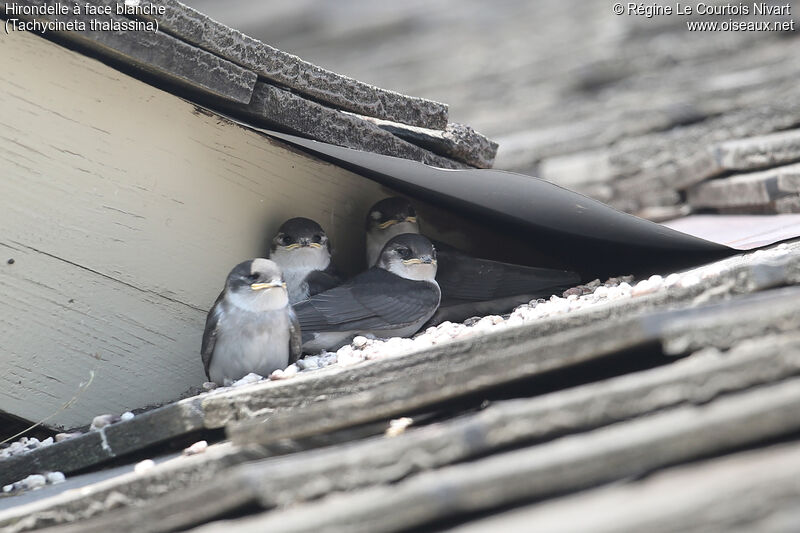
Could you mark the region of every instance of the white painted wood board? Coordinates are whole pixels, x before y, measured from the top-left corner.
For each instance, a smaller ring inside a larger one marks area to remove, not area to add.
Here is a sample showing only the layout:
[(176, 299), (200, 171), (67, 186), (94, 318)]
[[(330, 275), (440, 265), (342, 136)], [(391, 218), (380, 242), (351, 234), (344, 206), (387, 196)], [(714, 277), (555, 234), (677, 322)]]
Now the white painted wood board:
[(373, 182), (293, 150), (276, 141), (199, 108), (193, 104), (119, 72), (106, 65), (28, 33), (0, 34), (0, 215), (0, 410), (32, 421), (43, 419), (72, 397), (92, 369), (98, 375), (73, 407), (56, 415), (48, 424), (65, 428), (88, 424), (96, 414), (114, 413), (175, 399), (183, 391), (205, 380), (198, 350), (206, 312), (218, 293), (230, 268), (239, 261), (266, 254), (269, 240), (283, 220), (296, 215), (315, 218), (326, 228), (335, 244), (335, 257), (349, 272), (359, 267), (363, 252), (363, 217), (370, 204), (391, 193)]

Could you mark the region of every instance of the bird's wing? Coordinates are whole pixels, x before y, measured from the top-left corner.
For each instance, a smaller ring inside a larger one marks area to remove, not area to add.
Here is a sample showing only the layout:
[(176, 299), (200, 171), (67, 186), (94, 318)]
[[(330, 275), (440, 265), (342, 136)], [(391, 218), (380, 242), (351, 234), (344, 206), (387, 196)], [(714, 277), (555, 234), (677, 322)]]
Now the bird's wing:
[(210, 379), (209, 370), (213, 353), (217, 338), (218, 326), (221, 310), (221, 305), (224, 295), (224, 290), (218, 297), (208, 313), (205, 328), (203, 335), (201, 349), (201, 356), (207, 378)]
[(411, 324), (434, 310), (439, 303), (440, 293), (436, 284), (426, 282), (407, 280), (379, 268), (374, 267), (340, 286), (298, 303), (294, 307), (305, 337), (315, 332), (332, 332), (391, 329)]
[(580, 283), (580, 276), (574, 272), (545, 268), (531, 267), (476, 258), (451, 248), (438, 249), (438, 266), (436, 278), (441, 288), (443, 300), (483, 301), (523, 294), (533, 297), (547, 296)]
[(305, 281), (308, 284), (309, 296), (313, 296), (331, 289), (341, 284), (342, 280), (330, 266), (329, 268), (324, 271), (314, 270), (307, 276)]
[(298, 360), (302, 353), (302, 339), (300, 323), (296, 314), (291, 306), (288, 307), (290, 329), (289, 330), (290, 335), (289, 344), (289, 357), (288, 364), (292, 364)]

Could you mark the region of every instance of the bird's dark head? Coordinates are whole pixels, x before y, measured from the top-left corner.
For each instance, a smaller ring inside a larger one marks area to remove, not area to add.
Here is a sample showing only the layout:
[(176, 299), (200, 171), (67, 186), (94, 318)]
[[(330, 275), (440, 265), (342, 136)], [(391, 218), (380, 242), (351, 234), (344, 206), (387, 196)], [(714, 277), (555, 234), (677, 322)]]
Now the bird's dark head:
[(258, 258), (238, 264), (228, 275), (226, 282), (226, 297), (236, 306), (251, 311), (263, 311), (283, 308), (288, 302), (288, 295), (280, 267), (274, 262), (268, 259)]
[(330, 245), (329, 240), (325, 232), (319, 224), (308, 218), (297, 217), (288, 220), (280, 227), (271, 244), (270, 259), (274, 260), (285, 271), (297, 269), (325, 270), (330, 263)]
[(392, 231), (392, 236), (402, 233), (418, 233), (419, 231), (416, 211), (409, 201), (404, 198), (398, 197), (391, 197), (382, 200), (373, 205), (368, 212), (365, 225), (367, 233), (379, 233)]
[(329, 243), (327, 235), (321, 226), (311, 219), (301, 217), (297, 217), (288, 220), (282, 224), (272, 241), (271, 250), (272, 253), (279, 249), (283, 249), (287, 251), (295, 250), (301, 248), (309, 248), (329, 250)]
[(422, 235), (410, 233), (406, 233), (394, 237), (388, 241), (382, 250), (376, 266), (382, 268), (406, 279), (422, 281), (434, 281), (437, 269), (436, 250), (430, 241)]

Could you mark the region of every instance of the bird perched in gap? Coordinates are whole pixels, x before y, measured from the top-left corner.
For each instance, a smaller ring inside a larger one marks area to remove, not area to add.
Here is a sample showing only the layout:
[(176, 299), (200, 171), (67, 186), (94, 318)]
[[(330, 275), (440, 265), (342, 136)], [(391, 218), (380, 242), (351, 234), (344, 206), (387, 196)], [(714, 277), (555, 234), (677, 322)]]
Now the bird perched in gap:
[[(555, 269), (532, 267), (476, 258), (445, 244), (434, 241), (438, 254), (438, 268), (436, 278), (442, 293), (441, 305), (430, 324), (436, 324), (446, 320), (462, 321), (469, 317), (506, 312), (516, 306), (536, 298), (550, 295), (580, 283), (581, 277), (573, 272)], [(391, 197), (377, 202), (369, 211), (366, 218), (367, 263), (374, 264), (376, 250), (398, 232), (419, 233), (419, 225), (415, 209), (408, 200), (400, 197)]]
[(282, 270), (287, 286), (290, 303), (295, 303), (341, 284), (341, 279), (331, 261), (330, 243), (326, 233), (319, 224), (309, 218), (297, 217), (288, 220), (283, 223), (272, 241), (270, 252), (270, 257)]
[(252, 372), (266, 377), (275, 370), (284, 368), (298, 359), (301, 353), (301, 336), (299, 324), (289, 301), (286, 287), (279, 267), (271, 260), (258, 258), (240, 263), (228, 274), (224, 288), (208, 313), (201, 349), (202, 359), (207, 377), (219, 385), (226, 385)]
[(435, 278), (437, 267), (436, 251), (430, 241), (423, 236), (415, 234), (404, 234), (393, 237), (384, 247), (375, 266), (337, 287), (319, 294), (299, 303), (294, 306), (303, 334), (303, 352), (314, 353), (324, 350), (334, 350), (344, 345), (357, 335), (373, 335), (379, 337), (409, 336), (417, 332), (426, 321), (435, 313), (440, 301), (440, 290)]
[(378, 202), (370, 208), (366, 222), (366, 244), (367, 264), (368, 268), (375, 264), (386, 243), (394, 236), (406, 233), (420, 234), (416, 211), (408, 200), (400, 197), (389, 197)]

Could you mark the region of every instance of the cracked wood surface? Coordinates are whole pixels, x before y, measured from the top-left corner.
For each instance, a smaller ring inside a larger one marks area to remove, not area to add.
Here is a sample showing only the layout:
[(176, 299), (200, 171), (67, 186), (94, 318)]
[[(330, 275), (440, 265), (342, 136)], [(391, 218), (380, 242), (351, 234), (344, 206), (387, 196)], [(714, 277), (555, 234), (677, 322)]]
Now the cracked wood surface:
[(446, 530), (451, 533), (506, 532), (531, 531), (531, 527), (551, 533), (576, 533), (590, 531), (594, 533), (665, 533), (677, 531), (699, 533), (720, 532), (755, 532), (788, 533), (796, 530), (800, 514), (797, 509), (797, 501), (800, 496), (800, 444), (796, 440), (787, 444), (776, 445), (668, 469), (648, 477), (590, 491), (537, 505), (527, 506)]
[[(222, 467), (270, 455), (266, 449), (225, 445), (209, 455), (175, 460), (141, 476), (127, 476), (88, 487), (81, 493), (64, 493), (48, 500), (0, 512), (0, 525), (20, 521), (17, 531), (98, 516), (114, 493), (118, 495), (119, 507), (132, 507), (80, 525), (88, 531), (100, 531), (111, 524), (136, 524), (143, 505), (147, 505), (148, 531), (163, 531), (186, 527), (256, 500), (265, 508), (284, 507), (334, 492), (393, 482), (416, 473), (475, 458), (511, 447), (549, 440), (568, 434), (586, 432), (667, 409), (726, 400), (726, 395), (758, 388), (797, 376), (800, 371), (800, 337), (793, 332), (740, 342), (728, 353), (709, 348), (671, 365), (535, 397), (494, 403), (479, 412), (422, 428), (412, 427), (399, 437), (365, 439), (360, 442), (250, 464), (222, 473)], [(187, 509), (197, 509), (197, 501), (204, 501), (202, 516)], [(320, 479), (332, 480), (326, 484), (314, 483)], [(186, 513), (174, 512), (186, 508)]]

